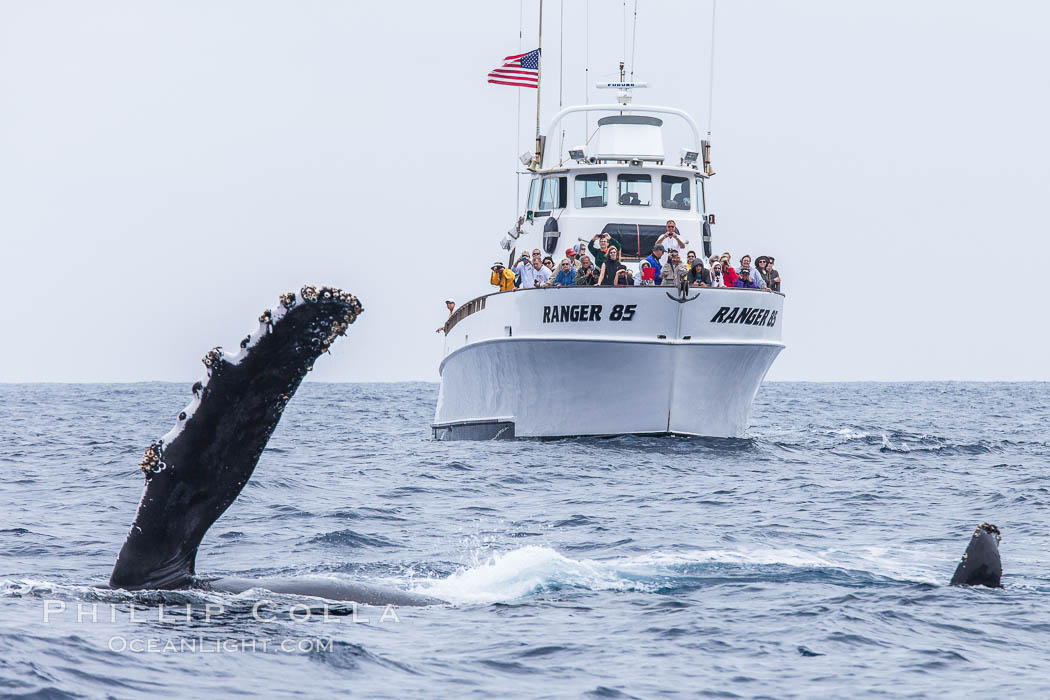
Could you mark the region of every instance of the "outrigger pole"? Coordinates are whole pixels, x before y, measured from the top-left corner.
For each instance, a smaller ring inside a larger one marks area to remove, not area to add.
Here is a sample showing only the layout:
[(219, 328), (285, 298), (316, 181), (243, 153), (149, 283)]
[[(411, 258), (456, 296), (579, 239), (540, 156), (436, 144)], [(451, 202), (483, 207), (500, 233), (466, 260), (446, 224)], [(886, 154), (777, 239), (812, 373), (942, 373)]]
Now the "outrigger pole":
[(543, 148), (543, 138), (540, 132), (541, 127), (540, 100), (540, 91), (542, 71), (542, 20), (543, 0), (539, 0), (539, 9), (538, 42), (537, 69), (537, 94), (536, 109), (535, 150), (534, 169), (538, 169), (542, 166)]

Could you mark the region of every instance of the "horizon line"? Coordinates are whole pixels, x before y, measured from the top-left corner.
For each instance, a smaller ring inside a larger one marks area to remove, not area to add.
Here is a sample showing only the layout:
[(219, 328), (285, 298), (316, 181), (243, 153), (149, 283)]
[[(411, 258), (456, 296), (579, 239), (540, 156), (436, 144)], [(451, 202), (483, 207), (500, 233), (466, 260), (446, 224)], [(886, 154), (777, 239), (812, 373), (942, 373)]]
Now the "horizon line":
[[(787, 384), (800, 383), (823, 384), (865, 383), (870, 384), (947, 383), (996, 383), (1019, 384), (1041, 384), (1050, 383), (1050, 379), (829, 379), (786, 379), (784, 380), (763, 380), (762, 384)], [(107, 384), (179, 384), (190, 383), (197, 380), (106, 380), (76, 381), (52, 380), (14, 381), (0, 380), (0, 386), (33, 385), (84, 385)], [(351, 381), (341, 380), (311, 380), (302, 383), (333, 384), (390, 384), (413, 383), (440, 384), (440, 380), (426, 380), (422, 379)]]

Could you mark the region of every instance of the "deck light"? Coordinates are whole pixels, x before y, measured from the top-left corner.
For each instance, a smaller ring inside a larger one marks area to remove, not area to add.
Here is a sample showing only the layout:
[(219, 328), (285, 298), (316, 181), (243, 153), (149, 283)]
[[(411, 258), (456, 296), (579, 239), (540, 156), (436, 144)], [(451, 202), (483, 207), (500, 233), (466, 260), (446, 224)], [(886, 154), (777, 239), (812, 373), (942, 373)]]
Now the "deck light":
[(525, 166), (529, 166), (533, 160), (533, 156), (532, 152), (523, 152), (519, 157), (520, 162)]
[(585, 162), (586, 158), (585, 153), (585, 146), (581, 145), (570, 149), (569, 152), (569, 157), (574, 160), (578, 162)]
[(682, 151), (682, 162), (688, 165), (692, 165), (696, 163), (699, 157), (699, 152), (694, 150), (683, 148)]

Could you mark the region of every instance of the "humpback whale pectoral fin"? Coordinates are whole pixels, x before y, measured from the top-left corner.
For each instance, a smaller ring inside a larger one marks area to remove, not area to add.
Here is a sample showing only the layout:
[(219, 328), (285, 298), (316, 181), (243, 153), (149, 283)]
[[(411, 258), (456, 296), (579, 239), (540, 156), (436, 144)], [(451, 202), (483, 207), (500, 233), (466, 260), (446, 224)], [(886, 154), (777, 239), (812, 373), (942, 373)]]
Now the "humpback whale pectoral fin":
[(110, 582), (113, 588), (158, 589), (188, 587), (195, 582), (195, 559), (198, 546), (210, 526), (231, 505), (249, 479), (285, 407), (314, 362), (364, 311), (357, 298), (336, 288), (308, 286), (281, 296), (281, 306), (273, 311), (267, 309), (260, 318), (261, 329), (247, 338), (236, 357), (228, 358), (218, 346), (203, 357), (207, 377), (193, 385), (194, 401), (180, 416), (173, 430), (146, 448), (140, 467), (146, 476), (146, 486), (132, 526), (115, 564)]
[(998, 546), (1002, 539), (1000, 529), (992, 524), (985, 522), (976, 527), (949, 584), (954, 585), (1001, 587), (1002, 566)]

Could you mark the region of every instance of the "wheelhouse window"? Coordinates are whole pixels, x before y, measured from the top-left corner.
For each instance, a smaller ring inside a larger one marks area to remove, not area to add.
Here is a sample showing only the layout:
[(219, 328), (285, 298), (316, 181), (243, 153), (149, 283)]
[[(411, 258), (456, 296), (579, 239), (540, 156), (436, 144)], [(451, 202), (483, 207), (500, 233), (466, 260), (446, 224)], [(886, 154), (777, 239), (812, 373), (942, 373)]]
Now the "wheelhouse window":
[(563, 177), (548, 177), (543, 179), (539, 200), (538, 209), (544, 211), (549, 211), (555, 209), (563, 208), (567, 199), (567, 178)]
[(652, 197), (652, 183), (650, 175), (632, 174), (623, 174), (618, 176), (618, 201), (620, 205), (629, 206), (650, 206)]
[(606, 173), (579, 175), (575, 177), (575, 206), (579, 209), (585, 208), (602, 207), (607, 206), (608, 196), (608, 179)]
[(687, 177), (671, 176), (665, 175), (661, 177), (661, 194), (662, 206), (667, 209), (682, 210), (688, 211), (691, 207), (690, 197), (689, 182)]
[(696, 179), (696, 190), (697, 194), (696, 199), (697, 211), (702, 214), (706, 212), (705, 190), (702, 178), (698, 177)]
[(540, 189), (540, 183), (539, 178), (533, 178), (530, 183), (529, 193), (527, 203), (527, 211), (532, 212), (536, 210), (539, 199)]

